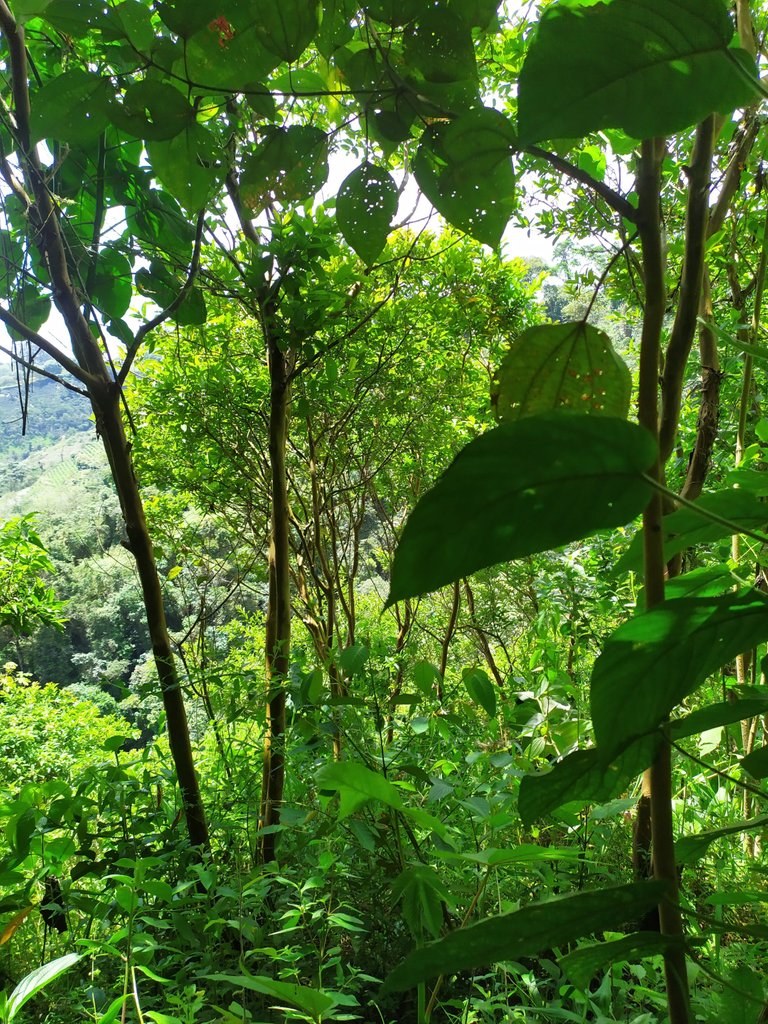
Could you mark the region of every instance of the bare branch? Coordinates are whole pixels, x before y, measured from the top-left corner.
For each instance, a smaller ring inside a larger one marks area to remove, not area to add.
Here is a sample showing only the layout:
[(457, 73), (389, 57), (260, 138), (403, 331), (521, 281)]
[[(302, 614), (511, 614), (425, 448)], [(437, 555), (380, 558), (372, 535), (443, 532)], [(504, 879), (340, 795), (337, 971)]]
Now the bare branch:
[(21, 321), (5, 308), (0, 305), (0, 320), (8, 327), (14, 330), (28, 341), (37, 346), (58, 363), (72, 376), (88, 388), (96, 384), (96, 378), (79, 366), (77, 362), (63, 353), (51, 342), (44, 338)]
[(0, 344), (0, 352), (4, 354), (23, 367), (35, 373), (53, 381), (67, 389), (87, 398), (90, 397), (87, 391), (73, 384), (65, 378), (50, 372), (39, 366), (32, 361), (26, 360), (10, 349)]
[(578, 181), (599, 196), (619, 215), (632, 223), (637, 223), (637, 210), (620, 194), (605, 183), (600, 181), (567, 160), (553, 153), (535, 146), (526, 146), (524, 151), (547, 162), (557, 170), (574, 180)]

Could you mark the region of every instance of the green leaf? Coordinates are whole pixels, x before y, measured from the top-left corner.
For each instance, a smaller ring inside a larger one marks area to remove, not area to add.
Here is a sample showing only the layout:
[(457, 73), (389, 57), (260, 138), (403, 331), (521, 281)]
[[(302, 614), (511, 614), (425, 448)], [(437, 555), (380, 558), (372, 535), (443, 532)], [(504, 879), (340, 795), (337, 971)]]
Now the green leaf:
[(702, 708), (670, 723), (670, 735), (675, 740), (688, 737), (705, 731), (745, 720), (745, 719), (768, 713), (768, 698), (727, 701)]
[(447, 125), (434, 125), (424, 133), (413, 166), (415, 177), (424, 194), (447, 221), (481, 241), (494, 247), (498, 245), (514, 207), (515, 178), (510, 157), (516, 146), (515, 134), (511, 123), (499, 112), (490, 108), (477, 108), (468, 111)]
[(25, 976), (14, 989), (9, 997), (5, 1011), (8, 1021), (12, 1021), (24, 1004), (50, 983), (75, 964), (82, 958), (79, 954), (69, 953), (37, 968)]
[(199, 124), (192, 124), (171, 139), (163, 141), (151, 141), (148, 146), (148, 154), (154, 170), (166, 188), (189, 213), (196, 213), (205, 206), (217, 177), (216, 164), (221, 162), (221, 151), (212, 133)]
[(474, 45), (469, 24), (443, 4), (438, 7), (427, 5), (405, 32), (403, 54), (405, 64), (413, 76), (412, 69), (416, 69), (418, 85), (429, 97), (428, 83), (449, 83), (464, 82), (471, 83), (470, 97), (476, 89), (477, 71)]
[(236, 987), (258, 992), (296, 1007), (308, 1014), (316, 1020), (320, 1019), (337, 1004), (333, 995), (304, 986), (274, 980), (264, 976), (210, 974), (203, 976), (209, 980), (230, 984)]
[(388, 604), (436, 589), (488, 566), (554, 548), (601, 530), (621, 525), (635, 517), (647, 502), (651, 490), (643, 475), (654, 461), (654, 444), (649, 434), (636, 425), (618, 419), (557, 412), (530, 417), (497, 427), (467, 445), (431, 490), (418, 503), (408, 519), (394, 559)]
[(284, 61), (291, 62), (297, 61), (311, 42), (319, 28), (320, 4), (315, 0), (259, 0), (254, 6), (258, 21), (260, 40), (265, 49), (277, 55)]
[(433, 696), (442, 682), (442, 677), (437, 667), (431, 663), (426, 661), (418, 661), (413, 668), (413, 675), (415, 684), (421, 693), (426, 697)]
[[(167, 308), (179, 293), (183, 285), (182, 281), (178, 279), (159, 261), (154, 260), (148, 268), (141, 268), (135, 275), (136, 288), (139, 293), (153, 300), (161, 309)], [(207, 315), (204, 293), (197, 288), (193, 288), (170, 318), (175, 322), (185, 326), (202, 324), (206, 321)]]
[(98, 254), (92, 285), (89, 296), (94, 305), (112, 320), (119, 319), (128, 310), (133, 294), (133, 280), (131, 264), (125, 256), (112, 249), (106, 249)]
[(311, 126), (292, 126), (288, 128), (271, 129), (253, 155), (247, 159), (241, 175), (240, 186), (243, 199), (252, 211), (258, 212), (266, 206), (272, 197), (279, 202), (289, 204), (310, 198), (323, 186), (328, 176), (328, 141), (324, 132)]
[(559, 966), (578, 989), (587, 990), (590, 982), (597, 973), (610, 965), (621, 962), (635, 962), (643, 958), (662, 955), (671, 949), (685, 949), (685, 940), (682, 936), (663, 935), (657, 932), (638, 932), (614, 941), (601, 943), (577, 949), (558, 959)]
[(710, 845), (719, 839), (755, 829), (762, 829), (768, 826), (768, 815), (741, 821), (721, 828), (684, 836), (678, 839), (675, 845), (675, 852), (676, 860), (679, 865), (690, 865), (705, 855)]
[(78, 68), (63, 73), (47, 83), (31, 97), (30, 131), (33, 140), (50, 139), (65, 141), (70, 144), (86, 144), (95, 140), (108, 124), (107, 107), (107, 80), (97, 75)]
[(110, 24), (105, 12), (106, 5), (100, 0), (52, 0), (45, 7), (43, 14), (45, 21), (59, 31), (75, 38), (82, 38), (92, 31), (97, 30), (109, 29)]
[(117, 128), (140, 139), (156, 141), (168, 140), (178, 135), (194, 121), (194, 111), (186, 98), (180, 91), (168, 84), (151, 78), (130, 85), (125, 92), (122, 105), (113, 102), (109, 110), (111, 121)]
[(398, 191), (395, 181), (387, 171), (366, 162), (349, 174), (340, 187), (337, 199), (336, 212), (338, 225), (346, 241), (362, 260), (370, 266), (384, 248), (398, 204)]
[(417, 941), (421, 939), (425, 930), (437, 939), (443, 927), (443, 902), (448, 906), (453, 906), (453, 899), (435, 871), (427, 865), (417, 865), (403, 871), (392, 884), (392, 894), (395, 902), (401, 902), (403, 916), (410, 929), (412, 934)]
[(210, 89), (245, 91), (261, 82), (279, 63), (279, 57), (264, 48), (261, 22), (253, 6), (250, 13), (243, 9), (236, 22), (231, 12), (232, 21), (217, 21), (206, 15), (202, 26), (195, 26), (194, 32), (188, 40), (185, 51), (185, 66), (187, 74), (195, 81), (203, 83)]
[(560, 408), (566, 408), (578, 412), (627, 418), (631, 389), (631, 375), (626, 365), (614, 350), (610, 338), (602, 331), (580, 321), (572, 324), (554, 324), (534, 326), (524, 331), (514, 339), (496, 375), (492, 392), (492, 398), (498, 419), (507, 422), (529, 415)]
[(150, 10), (138, 0), (123, 0), (117, 7), (109, 9), (107, 15), (112, 25), (119, 29), (137, 51), (149, 52), (152, 48), (155, 40), (155, 35)]
[(768, 776), (768, 746), (763, 746), (743, 758), (740, 763), (740, 767), (751, 775), (754, 779), (762, 779)]
[(604, 929), (616, 929), (628, 920), (638, 917), (660, 901), (669, 886), (663, 882), (643, 882), (594, 891), (529, 905), (515, 912), (487, 919), (469, 927), (457, 929), (440, 940), (413, 952), (386, 979), (382, 992), (403, 991), (429, 978), (482, 967), (504, 960), (517, 960), (521, 957), (533, 956), (552, 946), (562, 946), (579, 938)]
[[(732, 535), (742, 530), (762, 530), (768, 522), (768, 506), (752, 492), (737, 487), (724, 490), (703, 494), (692, 504), (696, 507), (729, 521), (725, 523), (715, 522), (691, 508), (683, 507), (664, 517), (664, 557), (667, 562), (676, 554), (699, 544), (710, 543)], [(616, 563), (612, 574), (617, 575), (631, 571), (638, 573), (642, 570), (643, 558), (643, 532), (639, 529), (627, 550)]]
[(552, 5), (544, 12), (522, 68), (519, 85), (519, 131), (524, 144), (550, 139), (577, 138), (605, 128), (619, 128), (637, 139), (672, 134), (698, 122), (714, 111), (727, 115), (758, 97), (753, 64), (745, 52), (729, 48), (734, 30), (722, 0), (609, 0), (585, 3), (561, 2)]
[(316, 775), (317, 787), (322, 790), (338, 792), (340, 799), (339, 818), (343, 819), (371, 800), (376, 800), (396, 809), (402, 809), (403, 805), (399, 791), (380, 774), (372, 771), (361, 764), (350, 762), (325, 765)]
[(633, 740), (657, 728), (674, 708), (712, 673), (733, 658), (768, 638), (768, 598), (752, 592), (707, 598), (670, 599), (621, 625), (608, 639), (594, 666), (591, 681), (591, 708), (596, 741), (605, 759), (612, 760)]
[(463, 674), (463, 682), (471, 701), (483, 708), (490, 718), (496, 717), (496, 694), (494, 686), (486, 673), (481, 669), (466, 669)]
[(514, 864), (527, 864), (545, 862), (576, 861), (582, 858), (582, 851), (574, 849), (562, 849), (554, 847), (542, 847), (529, 844), (523, 844), (509, 848), (500, 849), (494, 848), (487, 848), (478, 852), (468, 853), (454, 853), (450, 851), (436, 851), (440, 858), (446, 860), (458, 860), (493, 867)]
[(615, 759), (607, 761), (599, 747), (575, 751), (553, 765), (550, 771), (524, 776), (521, 781), (518, 798), (518, 811), (524, 824), (529, 825), (563, 805), (572, 802), (601, 804), (613, 798), (625, 789), (628, 783), (652, 764), (660, 741), (658, 736), (650, 735), (632, 743)]

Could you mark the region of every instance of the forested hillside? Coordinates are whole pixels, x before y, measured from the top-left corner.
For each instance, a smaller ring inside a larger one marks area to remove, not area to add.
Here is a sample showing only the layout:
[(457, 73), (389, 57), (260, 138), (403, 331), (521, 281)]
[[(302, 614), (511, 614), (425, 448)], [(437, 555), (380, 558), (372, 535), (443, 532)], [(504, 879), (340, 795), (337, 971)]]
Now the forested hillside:
[[(561, 1021), (689, 1024), (768, 1021), (765, 834), (768, 767), (768, 640), (764, 290), (768, 252), (764, 182), (767, 6), (760, 0), (565, 0), (519, 5), (483, 0), (221, 0), (214, 9), (189, 0), (0, 0), (0, 667), (0, 1024), (275, 1024), (279, 1021), (478, 1024)], [(526, 252), (524, 234), (546, 240), (551, 260)]]

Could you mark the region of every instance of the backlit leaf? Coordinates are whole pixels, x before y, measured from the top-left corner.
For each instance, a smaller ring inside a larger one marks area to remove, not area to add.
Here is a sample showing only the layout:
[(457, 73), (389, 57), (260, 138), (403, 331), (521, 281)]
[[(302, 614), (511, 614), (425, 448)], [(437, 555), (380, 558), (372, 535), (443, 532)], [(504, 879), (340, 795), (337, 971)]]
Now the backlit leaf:
[(493, 684), (486, 673), (481, 669), (467, 669), (463, 675), (463, 683), (471, 700), (485, 711), (490, 718), (496, 717), (496, 693)]
[(447, 220), (479, 240), (493, 246), (498, 245), (514, 206), (515, 179), (511, 159), (516, 143), (513, 125), (499, 112), (489, 108), (476, 108), (463, 114), (447, 125), (434, 125), (424, 133), (413, 165), (417, 182), (428, 199)]
[(758, 92), (748, 79), (756, 77), (747, 53), (729, 47), (734, 31), (723, 0), (609, 0), (599, 3), (560, 2), (546, 8), (521, 71), (519, 87), (519, 129), (525, 144), (547, 139), (578, 138), (604, 128), (618, 128), (638, 139), (667, 135), (691, 126), (716, 111), (726, 115), (757, 98)]
[(345, 240), (367, 265), (372, 264), (384, 248), (398, 204), (398, 192), (396, 184), (388, 172), (369, 163), (365, 162), (351, 173), (343, 182), (338, 193), (336, 209), (337, 221)]
[(530, 327), (515, 338), (496, 375), (492, 395), (498, 420), (509, 421), (528, 415), (560, 408), (591, 414), (607, 415), (625, 418), (628, 414), (631, 389), (630, 371), (614, 350), (610, 338), (602, 331), (581, 321), (573, 324), (550, 324)]
[(317, 786), (321, 790), (338, 792), (340, 799), (339, 818), (345, 818), (371, 800), (376, 800), (396, 809), (402, 808), (402, 801), (399, 791), (380, 774), (372, 771), (361, 764), (349, 761), (325, 766), (318, 772), (316, 778)]

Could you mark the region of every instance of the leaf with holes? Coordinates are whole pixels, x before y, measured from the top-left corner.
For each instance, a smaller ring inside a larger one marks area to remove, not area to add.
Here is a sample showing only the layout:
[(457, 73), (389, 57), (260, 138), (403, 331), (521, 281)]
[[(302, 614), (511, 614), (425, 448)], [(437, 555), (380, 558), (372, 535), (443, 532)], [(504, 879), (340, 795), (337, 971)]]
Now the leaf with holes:
[(322, 187), (328, 176), (328, 141), (324, 132), (311, 126), (292, 126), (287, 128), (274, 128), (269, 130), (253, 155), (246, 161), (240, 180), (241, 193), (246, 204), (255, 212), (264, 208), (272, 197), (279, 202), (288, 204), (310, 198)]
[(424, 133), (414, 163), (414, 172), (418, 183), (427, 198), (448, 221), (488, 245), (497, 246), (514, 207), (515, 179), (511, 159), (516, 143), (514, 130), (510, 122), (498, 111), (488, 108), (477, 108), (466, 112), (447, 125), (434, 125)]
[(524, 331), (514, 340), (497, 373), (492, 391), (492, 399), (499, 421), (509, 421), (540, 412), (562, 408), (590, 414), (615, 416), (625, 418), (628, 414), (631, 390), (631, 376), (627, 367), (614, 350), (610, 338), (602, 331), (583, 322), (567, 324), (553, 324), (534, 326)]
[(396, 184), (388, 172), (369, 163), (365, 162), (351, 173), (343, 182), (338, 193), (336, 209), (338, 225), (346, 241), (362, 260), (368, 265), (372, 264), (384, 248), (398, 204), (398, 192)]

